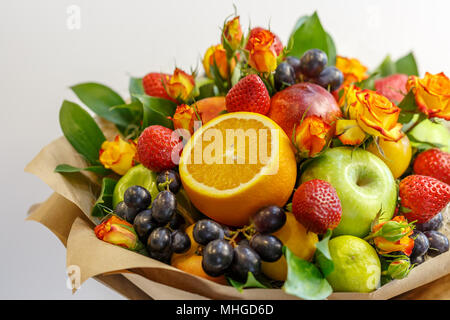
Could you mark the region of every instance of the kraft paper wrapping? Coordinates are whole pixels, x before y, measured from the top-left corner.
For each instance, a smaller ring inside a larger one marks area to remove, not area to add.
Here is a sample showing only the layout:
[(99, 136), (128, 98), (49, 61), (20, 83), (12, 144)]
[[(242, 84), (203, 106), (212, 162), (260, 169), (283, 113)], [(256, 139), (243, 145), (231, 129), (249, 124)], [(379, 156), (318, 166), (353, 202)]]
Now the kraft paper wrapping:
[[(54, 169), (58, 164), (65, 163), (80, 167), (86, 166), (84, 161), (71, 146), (64, 137), (54, 141), (43, 149), (27, 166), (25, 170), (39, 177), (55, 191), (49, 199), (33, 209), (28, 219), (36, 221), (44, 225), (58, 237), (67, 248), (67, 266), (79, 266), (81, 283), (93, 277), (130, 299), (180, 299), (184, 300), (195, 299), (259, 299), (284, 300), (297, 298), (278, 289), (246, 289), (241, 293), (232, 287), (219, 284), (184, 272), (173, 267), (131, 251), (109, 244), (97, 239), (93, 231), (95, 220), (90, 217), (90, 212), (100, 189), (95, 177), (79, 173), (63, 174), (54, 173)], [(424, 285), (450, 274), (450, 252), (446, 252), (414, 268), (406, 279), (393, 281), (371, 293), (333, 293), (327, 299), (388, 299)], [(450, 281), (445, 281), (437, 297), (450, 299)], [(443, 232), (449, 235), (449, 229), (447, 225)], [(448, 206), (445, 215), (449, 216)], [(112, 137), (111, 133), (105, 135)]]

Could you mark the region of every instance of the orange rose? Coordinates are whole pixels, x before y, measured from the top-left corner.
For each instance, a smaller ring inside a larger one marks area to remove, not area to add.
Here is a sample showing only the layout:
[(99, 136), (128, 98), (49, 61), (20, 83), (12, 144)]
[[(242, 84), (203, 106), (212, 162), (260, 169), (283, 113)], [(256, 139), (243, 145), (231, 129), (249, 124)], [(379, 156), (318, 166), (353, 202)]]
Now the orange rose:
[(240, 23), (239, 16), (238, 16), (227, 22), (226, 23), (223, 30), (223, 36), (226, 40), (232, 49), (234, 50), (238, 49), (241, 44), (243, 36), (243, 34)]
[(420, 79), (415, 76), (410, 76), (407, 83), (407, 90), (412, 90), (417, 104), (420, 110), (430, 118), (435, 117), (442, 118), (446, 120), (450, 120), (450, 80), (443, 72), (433, 75), (427, 72), (424, 78)]
[(311, 117), (306, 117), (296, 129), (296, 135), (295, 139), (296, 145), (299, 150), (302, 157), (312, 157), (318, 154), (324, 147), (328, 142), (332, 134), (330, 134), (332, 127), (324, 122), (323, 120), (316, 116), (309, 116)]
[[(389, 141), (397, 141), (403, 137), (402, 126), (398, 121), (399, 114), (401, 110), (394, 104), (385, 97), (380, 95), (373, 91), (369, 90), (362, 90), (352, 85), (344, 88), (344, 94), (341, 99), (340, 104), (343, 108), (345, 114), (349, 120), (338, 120), (337, 125), (336, 134), (340, 136), (341, 141), (353, 140), (356, 136), (360, 136), (364, 133), (372, 136), (379, 137)], [(350, 131), (352, 134), (350, 138)]]
[(137, 251), (144, 249), (143, 244), (139, 240), (137, 235), (131, 224), (124, 220), (114, 215), (110, 215), (105, 218), (103, 222), (95, 227), (94, 231), (98, 239), (130, 250)]
[(132, 142), (128, 143), (120, 138), (118, 134), (112, 142), (108, 141), (103, 142), (100, 151), (99, 159), (105, 168), (110, 169), (120, 175), (124, 175), (134, 164), (134, 158), (136, 154), (136, 145)]
[(360, 61), (354, 58), (348, 58), (340, 56), (336, 56), (336, 67), (343, 73), (344, 77), (344, 81), (343, 86), (358, 82), (368, 78), (367, 72), (368, 68), (361, 64)]
[(170, 97), (174, 99), (179, 99), (184, 101), (188, 100), (191, 94), (194, 89), (195, 83), (193, 76), (190, 75), (178, 68), (176, 68), (173, 75), (169, 79), (166, 90)]
[(236, 57), (233, 57), (230, 61), (230, 65), (228, 65), (227, 57), (226, 52), (222, 44), (220, 44), (215, 46), (211, 46), (206, 52), (204, 56), (203, 63), (204, 68), (207, 76), (212, 79), (214, 78), (211, 72), (211, 67), (215, 65), (219, 72), (222, 79), (227, 79), (233, 71), (236, 65)]
[(378, 231), (381, 235), (373, 237), (374, 243), (380, 254), (386, 254), (397, 251), (400, 251), (409, 256), (411, 253), (414, 246), (414, 240), (409, 237), (413, 232), (411, 226), (407, 222), (404, 216), (397, 216), (392, 219), (388, 221), (378, 224), (373, 227), (372, 234), (376, 235)]
[(183, 104), (178, 106), (172, 119), (175, 131), (177, 129), (183, 129), (188, 130), (192, 135), (194, 131), (194, 123), (197, 119), (194, 108), (185, 104)]
[(277, 57), (280, 52), (279, 48), (280, 42), (273, 33), (268, 30), (260, 28), (255, 28), (251, 30), (248, 41), (245, 48), (249, 53), (249, 65), (255, 69), (260, 72), (271, 72), (275, 70), (277, 66)]

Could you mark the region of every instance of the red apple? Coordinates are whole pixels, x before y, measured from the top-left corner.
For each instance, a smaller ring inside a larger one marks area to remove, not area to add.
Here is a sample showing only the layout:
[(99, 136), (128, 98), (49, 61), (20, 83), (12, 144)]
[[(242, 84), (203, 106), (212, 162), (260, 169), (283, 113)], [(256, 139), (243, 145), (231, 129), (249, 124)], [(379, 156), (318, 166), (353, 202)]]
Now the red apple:
[(306, 112), (305, 117), (314, 115), (320, 118), (329, 125), (335, 127), (335, 122), (337, 118), (342, 117), (341, 111), (333, 95), (319, 85), (305, 82), (293, 85), (275, 94), (271, 100), (271, 106), (269, 112), (268, 117), (275, 121), (286, 133), (288, 137), (292, 137), (292, 131), (295, 125), (299, 125), (304, 113)]

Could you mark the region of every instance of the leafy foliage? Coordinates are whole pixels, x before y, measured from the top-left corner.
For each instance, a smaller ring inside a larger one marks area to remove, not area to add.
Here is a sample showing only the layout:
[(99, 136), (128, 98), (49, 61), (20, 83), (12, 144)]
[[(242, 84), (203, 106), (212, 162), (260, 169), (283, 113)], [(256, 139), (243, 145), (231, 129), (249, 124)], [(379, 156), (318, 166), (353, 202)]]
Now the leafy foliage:
[(117, 183), (117, 181), (113, 179), (109, 178), (104, 178), (102, 181), (102, 186), (100, 195), (95, 203), (91, 213), (92, 216), (101, 218), (107, 214), (111, 213), (113, 209), (113, 195), (114, 189)]
[(230, 278), (227, 278), (230, 284), (240, 292), (242, 292), (244, 288), (271, 288), (267, 285), (263, 284), (255, 278), (255, 276), (250, 272), (248, 272), (248, 274), (246, 282), (244, 283), (239, 282)]
[(287, 279), (282, 288), (286, 293), (294, 295), (303, 299), (313, 300), (320, 299), (324, 299), (332, 293), (332, 288), (328, 282), (317, 267), (313, 264), (296, 256), (285, 246), (283, 249), (286, 259), (288, 268), (288, 272)]
[(316, 12), (310, 16), (302, 16), (297, 22), (289, 38), (288, 48), (289, 46), (290, 48), (289, 56), (301, 57), (307, 50), (316, 48), (320, 49), (326, 53), (328, 57), (328, 65), (335, 65), (336, 59), (336, 48), (334, 42), (329, 34), (324, 29)]
[(60, 125), (64, 135), (78, 153), (84, 157), (89, 164), (93, 165), (100, 164), (98, 159), (101, 146), (106, 139), (104, 135), (92, 117), (83, 109), (78, 104), (67, 101), (64, 101), (61, 107), (59, 115)]
[(322, 273), (325, 277), (329, 275), (334, 269), (334, 264), (331, 257), (328, 244), (332, 234), (332, 230), (328, 230), (320, 242), (316, 243), (316, 246), (315, 259)]

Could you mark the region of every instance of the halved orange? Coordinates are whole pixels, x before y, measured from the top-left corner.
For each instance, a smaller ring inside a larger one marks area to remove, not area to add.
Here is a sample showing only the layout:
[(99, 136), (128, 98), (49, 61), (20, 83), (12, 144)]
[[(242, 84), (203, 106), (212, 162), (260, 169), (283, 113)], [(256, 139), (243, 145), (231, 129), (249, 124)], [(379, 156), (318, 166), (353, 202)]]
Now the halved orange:
[(185, 189), (193, 204), (202, 212), (209, 217), (221, 223), (233, 226), (240, 226), (248, 223), (250, 217), (260, 209), (268, 205), (274, 205), (283, 206), (289, 198), (295, 185), (297, 167), (292, 145), (289, 139), (282, 129), (273, 121), (267, 117), (256, 113), (244, 112), (237, 112), (222, 115), (212, 120), (195, 132), (184, 148), (180, 160), (179, 169), (182, 182)]

